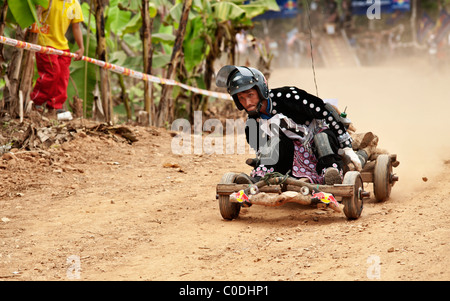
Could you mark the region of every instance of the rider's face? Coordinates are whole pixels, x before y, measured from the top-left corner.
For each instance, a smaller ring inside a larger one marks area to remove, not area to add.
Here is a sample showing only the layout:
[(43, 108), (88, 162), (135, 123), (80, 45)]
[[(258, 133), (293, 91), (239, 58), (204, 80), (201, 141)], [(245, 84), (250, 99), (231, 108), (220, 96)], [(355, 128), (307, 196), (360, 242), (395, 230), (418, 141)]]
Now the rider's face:
[(251, 88), (251, 89), (241, 92), (237, 93), (237, 97), (239, 101), (242, 105), (247, 111), (251, 111), (256, 110), (259, 100), (259, 95), (256, 89), (255, 88)]

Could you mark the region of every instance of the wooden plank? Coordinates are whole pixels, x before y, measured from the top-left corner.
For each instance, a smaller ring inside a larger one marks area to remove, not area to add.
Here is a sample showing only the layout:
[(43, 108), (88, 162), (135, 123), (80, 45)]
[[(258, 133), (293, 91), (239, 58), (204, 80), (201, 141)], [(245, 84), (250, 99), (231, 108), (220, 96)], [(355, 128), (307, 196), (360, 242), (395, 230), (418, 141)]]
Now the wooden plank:
[(361, 177), (363, 182), (368, 183), (373, 183), (373, 173), (371, 172), (361, 172)]
[[(222, 195), (228, 195), (234, 192), (239, 192), (237, 191), (243, 190), (249, 187), (249, 184), (217, 184), (216, 190), (217, 194)], [(260, 192), (273, 193), (281, 193), (281, 187), (278, 185), (272, 185), (270, 186), (264, 186), (260, 188), (259, 189)]]
[[(335, 196), (352, 196), (354, 188), (353, 185), (336, 184), (332, 186), (330, 185), (319, 185), (317, 186), (321, 191), (333, 194)], [(232, 193), (248, 188), (249, 184), (218, 184), (216, 188), (216, 193), (220, 195), (228, 195)], [(300, 192), (301, 186), (289, 184), (282, 189), (279, 185), (264, 186), (259, 188), (259, 192), (274, 193), (280, 193), (285, 190), (289, 191), (293, 191)]]

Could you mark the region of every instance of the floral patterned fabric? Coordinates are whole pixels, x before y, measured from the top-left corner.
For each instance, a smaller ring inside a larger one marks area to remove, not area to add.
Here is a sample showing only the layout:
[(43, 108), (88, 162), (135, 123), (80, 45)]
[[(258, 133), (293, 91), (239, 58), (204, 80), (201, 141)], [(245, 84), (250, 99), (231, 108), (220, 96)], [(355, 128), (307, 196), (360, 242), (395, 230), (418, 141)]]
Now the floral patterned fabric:
[(265, 166), (263, 165), (261, 165), (251, 171), (250, 176), (255, 178), (256, 177), (264, 177), (266, 174), (274, 172), (274, 168), (272, 167), (268, 168)]
[[(297, 178), (308, 178), (311, 183), (318, 184), (324, 184), (324, 176), (326, 169), (325, 167), (319, 175), (316, 170), (316, 166), (318, 161), (310, 147), (305, 147), (299, 140), (294, 140), (294, 155), (292, 175)], [(338, 169), (341, 175), (341, 179), (343, 176), (343, 171), (339, 169), (338, 165), (334, 162), (331, 167)]]
[(294, 140), (294, 155), (292, 175), (297, 178), (308, 178), (311, 183), (315, 183), (319, 184), (323, 183), (323, 176), (319, 175), (316, 170), (317, 160), (314, 154), (311, 149), (312, 148), (307, 148), (299, 141)]

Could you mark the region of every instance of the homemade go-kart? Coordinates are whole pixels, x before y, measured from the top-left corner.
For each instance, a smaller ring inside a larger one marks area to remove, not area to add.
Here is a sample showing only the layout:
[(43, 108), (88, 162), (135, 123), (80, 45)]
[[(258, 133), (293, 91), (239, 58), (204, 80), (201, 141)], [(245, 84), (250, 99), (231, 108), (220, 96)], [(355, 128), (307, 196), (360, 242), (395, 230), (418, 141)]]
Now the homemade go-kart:
[[(231, 172), (225, 173), (216, 188), (216, 196), (219, 202), (220, 213), (224, 219), (229, 220), (237, 218), (242, 207), (249, 207), (253, 205), (273, 206), (280, 206), (286, 203), (298, 203), (304, 205), (316, 206), (320, 209), (330, 208), (338, 212), (343, 212), (348, 219), (358, 219), (363, 209), (363, 200), (370, 197), (370, 192), (364, 190), (364, 183), (373, 183), (373, 193), (377, 201), (384, 201), (389, 198), (392, 187), (399, 178), (393, 172), (393, 168), (398, 166), (397, 155), (388, 153), (377, 149), (378, 137), (370, 133), (352, 135), (354, 142), (353, 147), (355, 151), (363, 149), (367, 154), (367, 160), (360, 172), (354, 170), (353, 164), (344, 158), (346, 165), (345, 172), (342, 184), (326, 185), (320, 185), (309, 183), (307, 179), (299, 179), (286, 175), (275, 173), (267, 174), (256, 183), (249, 181), (239, 173)], [(246, 164), (253, 166), (255, 159), (247, 159)]]

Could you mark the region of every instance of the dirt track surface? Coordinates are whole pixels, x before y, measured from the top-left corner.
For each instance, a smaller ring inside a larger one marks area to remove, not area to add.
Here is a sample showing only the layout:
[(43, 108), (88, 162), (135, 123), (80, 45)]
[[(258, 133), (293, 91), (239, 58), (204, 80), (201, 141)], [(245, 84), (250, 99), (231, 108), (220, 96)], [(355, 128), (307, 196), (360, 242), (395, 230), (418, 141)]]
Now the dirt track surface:
[[(124, 141), (80, 134), (73, 140), (41, 153), (17, 153), (16, 158), (2, 161), (0, 171), (1, 188), (0, 207), (0, 280), (329, 280), (450, 280), (450, 250), (449, 205), (450, 179), (448, 117), (450, 93), (448, 87), (450, 74), (435, 74), (425, 63), (418, 65), (411, 61), (402, 66), (396, 65), (348, 70), (316, 70), (320, 98), (338, 98), (340, 108), (347, 106), (347, 112), (359, 131), (372, 131), (380, 137), (380, 147), (398, 155), (400, 166), (394, 170), (400, 179), (387, 202), (380, 203), (371, 198), (365, 202), (361, 218), (349, 222), (343, 214), (292, 204), (274, 208), (253, 206), (242, 210), (238, 220), (226, 221), (221, 218), (215, 196), (215, 187), (223, 174), (230, 171), (249, 172), (250, 168), (244, 162), (249, 155), (194, 154), (176, 155), (171, 150), (172, 137), (168, 131), (154, 128), (130, 127), (140, 140), (130, 145)], [(274, 70), (270, 82), (270, 86), (295, 85), (315, 94), (311, 70)], [(366, 190), (371, 191), (372, 185), (366, 184)]]

